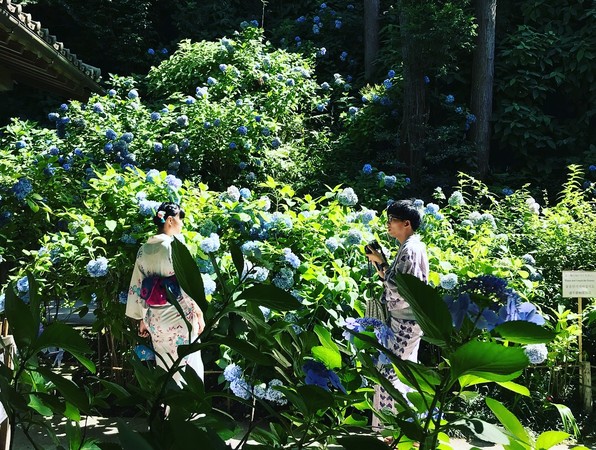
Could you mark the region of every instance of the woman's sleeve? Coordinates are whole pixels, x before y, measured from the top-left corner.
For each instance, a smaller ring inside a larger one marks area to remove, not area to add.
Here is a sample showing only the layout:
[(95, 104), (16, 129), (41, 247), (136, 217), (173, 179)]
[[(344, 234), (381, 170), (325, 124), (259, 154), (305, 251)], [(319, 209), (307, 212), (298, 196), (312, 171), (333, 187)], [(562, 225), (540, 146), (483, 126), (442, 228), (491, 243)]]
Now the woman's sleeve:
[(139, 251), (135, 264), (128, 291), (128, 295), (126, 307), (126, 316), (139, 320), (144, 318), (147, 310), (146, 302), (140, 297), (140, 292), (142, 281), (144, 277), (139, 264), (139, 257), (142, 251)]

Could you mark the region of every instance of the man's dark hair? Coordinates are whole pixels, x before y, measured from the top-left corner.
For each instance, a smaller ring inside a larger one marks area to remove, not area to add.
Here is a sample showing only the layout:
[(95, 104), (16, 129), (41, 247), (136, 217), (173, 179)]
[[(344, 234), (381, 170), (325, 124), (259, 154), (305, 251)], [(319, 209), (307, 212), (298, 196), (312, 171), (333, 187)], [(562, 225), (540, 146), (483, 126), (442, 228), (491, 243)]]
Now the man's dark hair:
[(421, 223), (421, 215), (418, 209), (414, 205), (412, 200), (398, 200), (390, 204), (386, 209), (387, 215), (400, 219), (405, 220), (409, 220), (413, 230), (416, 231), (419, 227)]

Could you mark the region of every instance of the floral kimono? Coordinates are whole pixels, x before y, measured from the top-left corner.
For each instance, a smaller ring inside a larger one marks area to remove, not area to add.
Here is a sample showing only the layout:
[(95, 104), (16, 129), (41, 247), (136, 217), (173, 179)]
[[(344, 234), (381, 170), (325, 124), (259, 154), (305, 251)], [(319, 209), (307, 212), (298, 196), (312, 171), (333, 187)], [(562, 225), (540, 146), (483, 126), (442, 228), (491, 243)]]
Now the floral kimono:
[[(168, 277), (174, 275), (171, 245), (174, 237), (166, 234), (160, 234), (150, 238), (139, 250), (137, 256), (128, 293), (126, 309), (126, 315), (137, 320), (144, 320), (149, 330), (156, 357), (157, 364), (166, 370), (177, 358), (177, 345), (188, 344), (197, 338), (199, 329), (198, 318), (200, 310), (197, 304), (182, 290), (177, 300), (183, 311), (187, 320), (192, 324), (190, 336), (187, 325), (174, 305), (168, 304), (163, 306), (149, 307), (141, 297), (142, 282), (146, 277), (153, 276)], [(203, 366), (199, 351), (183, 358), (182, 365), (189, 364), (203, 379)], [(180, 384), (181, 376), (179, 372), (173, 378)]]
[[(391, 328), (395, 336), (390, 340), (388, 349), (401, 359), (416, 362), (418, 357), (418, 350), (422, 332), (409, 305), (399, 294), (395, 280), (395, 273), (409, 274), (415, 276), (425, 282), (428, 281), (429, 266), (426, 247), (417, 234), (413, 234), (401, 244), (396, 258), (385, 275), (383, 296), (391, 316), (390, 322)], [(395, 412), (395, 401), (381, 386), (377, 384), (373, 401), (374, 409), (379, 410), (387, 408)], [(411, 389), (398, 379), (393, 367), (389, 365), (380, 368), (381, 373), (404, 395)], [(378, 417), (373, 415), (372, 425), (374, 429), (381, 429)]]

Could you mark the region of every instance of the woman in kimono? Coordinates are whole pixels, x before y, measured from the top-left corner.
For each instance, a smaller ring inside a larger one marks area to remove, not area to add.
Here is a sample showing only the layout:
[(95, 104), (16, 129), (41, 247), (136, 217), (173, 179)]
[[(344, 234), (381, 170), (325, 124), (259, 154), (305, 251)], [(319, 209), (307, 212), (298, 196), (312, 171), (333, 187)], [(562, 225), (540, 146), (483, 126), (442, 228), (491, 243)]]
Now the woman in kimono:
[[(177, 346), (194, 342), (205, 327), (202, 310), (185, 292), (181, 290), (173, 277), (174, 273), (171, 244), (181, 232), (185, 213), (176, 203), (161, 203), (153, 219), (159, 233), (149, 238), (141, 247), (138, 252), (128, 293), (126, 315), (137, 321), (139, 337), (151, 337), (158, 366), (167, 370), (178, 357)], [(164, 305), (148, 304), (146, 283), (152, 280), (165, 280), (171, 284), (173, 279), (173, 291), (178, 293), (177, 300), (187, 320), (191, 325), (190, 334), (187, 324), (174, 305), (166, 301)], [(199, 351), (185, 357), (180, 366), (190, 365), (202, 379), (204, 370)], [(180, 385), (182, 378), (179, 370), (173, 378)]]
[[(395, 355), (402, 359), (417, 362), (419, 346), (422, 332), (409, 305), (399, 294), (395, 280), (395, 273), (410, 274), (426, 282), (428, 281), (429, 265), (425, 246), (416, 232), (422, 222), (420, 213), (411, 200), (400, 200), (389, 205), (387, 209), (387, 230), (389, 235), (397, 239), (400, 244), (397, 256), (390, 266), (383, 255), (372, 246), (368, 246), (367, 257), (376, 264), (379, 277), (383, 280), (384, 288), (382, 301), (386, 301), (390, 317), (390, 325), (395, 337), (390, 340), (389, 350)], [(395, 400), (380, 386), (375, 386), (375, 392), (373, 403), (375, 410), (381, 410), (387, 408), (395, 412)], [(410, 389), (398, 379), (392, 366), (382, 366), (381, 373), (405, 396)], [(382, 429), (378, 417), (373, 415), (372, 427), (378, 430)]]

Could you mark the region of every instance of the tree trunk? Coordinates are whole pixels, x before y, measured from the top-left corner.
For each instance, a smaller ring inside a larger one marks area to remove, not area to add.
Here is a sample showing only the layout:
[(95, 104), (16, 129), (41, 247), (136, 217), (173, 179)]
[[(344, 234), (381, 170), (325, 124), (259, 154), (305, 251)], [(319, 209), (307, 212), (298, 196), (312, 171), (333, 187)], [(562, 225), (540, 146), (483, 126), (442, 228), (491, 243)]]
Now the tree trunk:
[(487, 174), (489, 168), (490, 146), (490, 126), (492, 111), (494, 72), (495, 31), (497, 0), (476, 0), (476, 10), (478, 25), (477, 45), (474, 53), (473, 66), (471, 100), (471, 109), (476, 118), (476, 123), (471, 125), (471, 137), (477, 147), (477, 154), (478, 174), (481, 179)]
[(379, 16), (380, 0), (364, 0), (364, 49), (365, 79), (369, 81), (373, 78), (376, 61), (379, 49)]
[(402, 45), (403, 71), (403, 113), (401, 129), (400, 149), (398, 153), (399, 158), (409, 167), (410, 176), (414, 181), (419, 180), (424, 154), (424, 142), (429, 114), (426, 102), (426, 89), (424, 81), (424, 75), (423, 59), (421, 55), (422, 46), (417, 37), (408, 32), (409, 16), (406, 2), (401, 2), (400, 6), (401, 10), (399, 16)]

